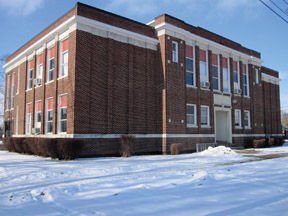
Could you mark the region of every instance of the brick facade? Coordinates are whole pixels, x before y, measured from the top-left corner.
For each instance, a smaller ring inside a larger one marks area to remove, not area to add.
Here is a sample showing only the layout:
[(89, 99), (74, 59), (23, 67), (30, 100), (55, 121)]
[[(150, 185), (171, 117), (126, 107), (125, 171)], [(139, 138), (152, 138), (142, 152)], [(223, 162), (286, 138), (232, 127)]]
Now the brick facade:
[[(78, 2), (75, 7), (9, 57), (6, 65), (5, 112), (4, 116), (6, 136), (37, 136), (51, 138), (73, 137), (83, 139), (85, 143), (83, 156), (116, 154), (119, 147), (119, 138), (121, 134), (131, 134), (136, 136), (136, 153), (167, 153), (172, 142), (184, 143), (184, 151), (195, 151), (196, 143), (215, 143), (224, 132), (228, 134), (225, 142), (240, 145), (249, 137), (277, 136), (281, 133), (279, 83), (278, 72), (261, 66), (260, 53), (244, 47), (237, 43), (201, 28), (193, 26), (166, 14), (156, 17), (154, 21), (146, 25)], [(31, 128), (35, 128), (36, 108), (36, 101), (42, 101), (40, 134), (26, 134), (26, 124), (27, 104), (32, 103)], [(32, 85), (32, 90), (27, 90), (29, 60), (34, 60), (33, 73), (33, 80), (37, 78), (37, 57), (43, 53), (43, 62), (42, 85), (38, 86)], [(186, 58), (186, 46), (193, 47), (193, 71), (195, 75), (194, 86), (187, 85)], [(61, 114), (59, 97), (63, 94), (67, 94), (67, 129), (65, 133), (59, 133), (60, 118)], [(69, 39), (68, 75), (61, 78), (60, 73), (64, 59), (60, 52), (62, 40)], [(53, 46), (55, 50), (55, 59), (54, 80), (47, 83), (48, 63), (48, 51)], [(47, 134), (47, 102), (48, 98), (53, 98), (53, 134)], [(203, 77), (200, 60), (200, 50), (206, 51), (206, 62), (208, 87), (202, 87)], [(187, 104), (196, 105), (196, 126), (188, 127), (187, 111)], [(233, 67), (235, 60), (238, 66), (240, 94), (234, 93)], [(224, 91), (223, 58), (228, 59), (229, 92)], [(202, 106), (208, 107), (209, 119), (208, 125), (203, 126), (201, 118)], [(217, 119), (220, 114), (228, 117), (227, 126), (224, 131)], [(241, 127), (235, 127), (235, 110), (241, 110)], [(11, 107), (11, 81), (14, 72), (14, 108)], [(244, 97), (244, 74), (247, 70), (247, 84), (250, 93)], [(246, 110), (250, 114), (249, 123), (250, 127), (244, 126)], [(177, 43), (177, 62), (173, 58), (173, 43)], [(217, 76), (212, 64), (217, 56)], [(212, 89), (216, 79), (219, 84), (219, 89)], [(19, 79), (19, 94), (17, 91)], [(9, 89), (9, 97), (6, 96)]]

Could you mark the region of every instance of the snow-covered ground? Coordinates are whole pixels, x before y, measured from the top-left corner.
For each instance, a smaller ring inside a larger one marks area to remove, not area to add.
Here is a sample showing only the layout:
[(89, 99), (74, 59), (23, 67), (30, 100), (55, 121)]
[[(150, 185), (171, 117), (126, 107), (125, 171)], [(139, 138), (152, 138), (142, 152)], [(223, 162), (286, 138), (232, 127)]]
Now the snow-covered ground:
[[(213, 216), (224, 215), (270, 215), (288, 215), (288, 157), (265, 160), (240, 155), (226, 147), (216, 147), (200, 153), (173, 156), (169, 155), (163, 156), (140, 156), (128, 158), (99, 158), (81, 159), (74, 161), (61, 161), (0, 151), (0, 216), (46, 215), (57, 216), (73, 215), (77, 216), (94, 215), (102, 216), (109, 215), (131, 215), (135, 216), (146, 215), (158, 216), (205, 215)], [(278, 147), (280, 148), (261, 149), (254, 153), (255, 155), (288, 153), (288, 147)]]

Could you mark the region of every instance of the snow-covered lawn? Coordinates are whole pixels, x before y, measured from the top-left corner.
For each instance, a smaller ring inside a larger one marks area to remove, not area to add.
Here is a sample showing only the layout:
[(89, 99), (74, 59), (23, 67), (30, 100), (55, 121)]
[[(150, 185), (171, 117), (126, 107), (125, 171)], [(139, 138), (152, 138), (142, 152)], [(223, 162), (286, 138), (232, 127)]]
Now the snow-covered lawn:
[[(200, 153), (179, 155), (175, 156), (140, 156), (128, 158), (99, 158), (81, 159), (74, 161), (58, 161), (45, 158), (10, 153), (6, 151), (0, 151), (0, 216), (46, 215), (57, 216), (73, 215), (77, 216), (92, 215), (104, 216), (129, 215), (138, 216), (142, 215), (163, 216), (171, 215), (175, 216), (186, 215), (208, 215), (212, 216), (221, 215), (262, 215), (288, 215), (288, 157), (265, 160), (251, 157), (244, 157), (225, 147), (219, 147)], [(280, 148), (260, 149), (255, 155), (275, 154), (288, 153), (288, 147), (278, 147)]]

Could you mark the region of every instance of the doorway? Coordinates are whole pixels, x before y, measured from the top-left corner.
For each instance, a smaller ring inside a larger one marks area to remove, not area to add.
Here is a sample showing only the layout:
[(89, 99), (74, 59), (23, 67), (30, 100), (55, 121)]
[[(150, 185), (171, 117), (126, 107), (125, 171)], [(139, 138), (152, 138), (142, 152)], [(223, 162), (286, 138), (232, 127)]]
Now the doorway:
[(231, 119), (230, 112), (228, 111), (219, 110), (215, 110), (215, 138), (217, 143), (224, 143), (222, 144), (230, 143), (232, 142), (231, 129)]

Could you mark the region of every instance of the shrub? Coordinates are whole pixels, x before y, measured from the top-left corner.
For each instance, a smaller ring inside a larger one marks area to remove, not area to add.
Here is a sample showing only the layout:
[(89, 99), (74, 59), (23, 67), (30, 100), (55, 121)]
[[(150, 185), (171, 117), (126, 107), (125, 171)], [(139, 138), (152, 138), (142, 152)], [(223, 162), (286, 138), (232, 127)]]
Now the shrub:
[(80, 153), (83, 147), (83, 143), (81, 140), (69, 139), (58, 139), (57, 146), (57, 156), (55, 155), (58, 159), (63, 160), (71, 160), (76, 158), (80, 156)]
[(275, 138), (269, 138), (268, 141), (268, 146), (271, 147), (275, 145)]
[(15, 149), (14, 140), (11, 138), (3, 138), (3, 142), (6, 147), (8, 150), (8, 151), (13, 152), (17, 151)]
[(130, 135), (122, 135), (120, 138), (121, 145), (120, 149), (120, 153), (122, 157), (129, 157), (134, 153), (134, 149), (135, 137)]
[(181, 143), (174, 143), (170, 145), (170, 149), (171, 155), (176, 155), (180, 154), (183, 149), (183, 144)]
[(266, 139), (257, 139), (259, 140), (255, 139), (253, 141), (253, 147), (256, 148), (261, 148), (266, 147)]
[(275, 139), (274, 146), (282, 146), (284, 143), (284, 137), (276, 137)]
[(246, 137), (244, 140), (244, 147), (247, 148), (253, 148), (253, 142), (254, 138)]

